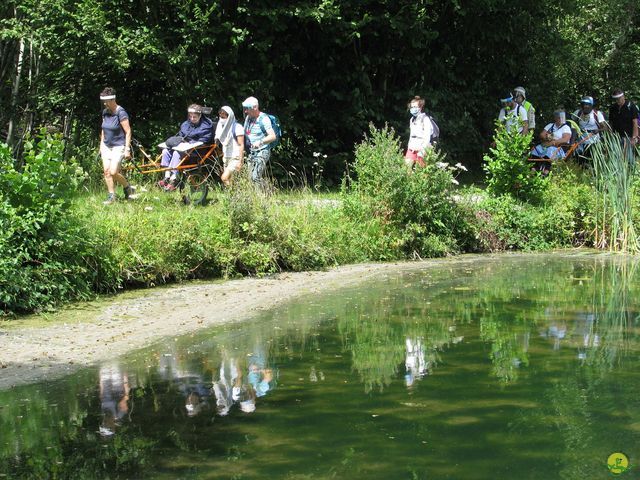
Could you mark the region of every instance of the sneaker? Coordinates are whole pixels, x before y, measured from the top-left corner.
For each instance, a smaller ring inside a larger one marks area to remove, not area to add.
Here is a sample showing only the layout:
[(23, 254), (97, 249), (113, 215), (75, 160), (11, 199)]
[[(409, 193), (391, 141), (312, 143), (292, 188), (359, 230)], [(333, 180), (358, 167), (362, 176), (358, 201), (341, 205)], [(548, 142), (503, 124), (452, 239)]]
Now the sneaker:
[(107, 198), (103, 203), (103, 205), (110, 205), (116, 202), (116, 195), (113, 193), (109, 193), (111, 194), (108, 194)]
[(129, 185), (126, 187), (124, 187), (124, 195), (125, 199), (129, 199), (135, 192), (135, 188), (133, 186)]
[(165, 187), (164, 186), (164, 190), (168, 192), (173, 191), (175, 191), (177, 188), (175, 184), (171, 183), (167, 183)]
[(159, 187), (163, 189), (167, 187), (168, 183), (169, 185), (168, 179), (163, 179), (159, 181), (158, 180), (157, 184)]

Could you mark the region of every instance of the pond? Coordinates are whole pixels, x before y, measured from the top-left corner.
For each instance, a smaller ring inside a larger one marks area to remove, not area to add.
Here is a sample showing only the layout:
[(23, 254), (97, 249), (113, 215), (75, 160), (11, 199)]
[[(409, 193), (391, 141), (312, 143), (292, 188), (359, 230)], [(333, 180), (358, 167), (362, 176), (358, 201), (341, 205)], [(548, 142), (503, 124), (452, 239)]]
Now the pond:
[[(295, 301), (238, 324), (165, 340), (148, 348), (61, 379), (0, 392), (0, 478), (309, 479), (348, 478), (387, 479), (591, 479), (636, 476), (640, 441), (640, 344), (639, 340), (640, 280), (636, 259), (595, 255), (547, 255), (480, 258), (471, 264), (451, 262), (437, 268), (383, 275), (377, 281)], [(626, 473), (622, 456), (609, 472), (608, 458), (613, 453), (624, 453), (631, 463)]]

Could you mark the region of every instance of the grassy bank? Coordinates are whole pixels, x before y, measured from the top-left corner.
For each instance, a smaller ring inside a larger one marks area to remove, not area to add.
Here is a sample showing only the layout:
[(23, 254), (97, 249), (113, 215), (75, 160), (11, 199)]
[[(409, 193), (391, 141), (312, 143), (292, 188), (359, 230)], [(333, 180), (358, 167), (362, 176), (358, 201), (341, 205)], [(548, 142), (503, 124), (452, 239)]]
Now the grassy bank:
[(103, 259), (102, 290), (132, 286), (150, 286), (193, 278), (208, 278), (266, 274), (284, 270), (298, 271), (371, 260), (389, 260), (403, 257), (381, 233), (382, 225), (376, 218), (366, 222), (355, 222), (345, 214), (337, 195), (320, 195), (308, 192), (282, 193), (267, 195), (242, 187), (230, 192), (214, 190), (206, 207), (187, 207), (181, 203), (179, 192), (168, 194), (152, 186), (142, 186), (143, 190), (135, 201), (122, 202), (106, 207), (102, 205), (103, 192), (86, 194), (76, 198), (72, 206), (73, 215), (90, 231), (101, 238), (107, 258)]
[[(594, 246), (607, 222), (600, 209), (596, 185), (591, 174), (569, 164), (555, 169), (551, 177), (536, 187), (535, 202), (505, 193), (458, 187), (456, 177), (464, 167), (447, 163), (443, 154), (430, 152), (426, 167), (409, 171), (404, 166), (398, 138), (389, 130), (372, 130), (368, 139), (356, 148), (354, 160), (340, 192), (325, 194), (309, 191), (263, 193), (255, 190), (248, 180), (241, 176), (231, 190), (214, 189), (205, 207), (184, 206), (178, 192), (167, 194), (151, 184), (141, 184), (136, 200), (103, 206), (103, 187), (88, 188), (85, 174), (71, 162), (61, 163), (62, 142), (49, 138), (35, 144), (22, 172), (16, 172), (7, 150), (0, 152), (3, 170), (0, 209), (0, 316), (48, 309), (66, 301), (87, 299), (98, 293), (107, 293), (133, 287), (148, 287), (191, 279), (221, 278), (289, 271), (301, 271), (359, 262), (425, 258), (469, 252), (491, 252), (507, 250), (541, 250), (581, 245)], [(630, 194), (635, 207), (639, 200), (634, 190)]]

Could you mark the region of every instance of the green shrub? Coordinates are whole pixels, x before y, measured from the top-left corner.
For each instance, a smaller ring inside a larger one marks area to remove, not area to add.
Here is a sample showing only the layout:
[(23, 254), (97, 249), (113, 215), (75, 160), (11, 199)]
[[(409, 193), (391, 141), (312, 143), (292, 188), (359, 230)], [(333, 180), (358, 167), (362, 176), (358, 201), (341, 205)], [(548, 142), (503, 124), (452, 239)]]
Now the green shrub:
[(565, 220), (564, 228), (570, 229), (573, 237), (572, 244), (577, 245), (594, 246), (594, 235), (596, 212), (596, 196), (591, 173), (584, 170), (571, 161), (557, 163), (554, 167), (553, 175), (543, 196), (541, 208), (555, 212), (557, 216), (562, 216)]
[(381, 220), (402, 251), (409, 255), (439, 256), (460, 250), (459, 238), (465, 238), (467, 225), (464, 213), (452, 199), (452, 186), (457, 183), (453, 175), (461, 166), (452, 167), (444, 161), (444, 155), (434, 150), (429, 150), (425, 158), (426, 166), (410, 170), (405, 166), (399, 140), (392, 129), (386, 127), (379, 130), (372, 126), (368, 138), (357, 146), (352, 169), (354, 176), (344, 183), (342, 189), (345, 213), (351, 218), (367, 221), (373, 217)]
[(496, 126), (496, 132), (494, 137), (495, 147), (490, 148), (490, 153), (484, 156), (485, 165), (484, 169), (487, 174), (487, 189), (493, 196), (509, 195), (517, 199), (534, 203), (539, 203), (547, 186), (547, 181), (537, 172), (531, 172), (531, 166), (526, 160), (530, 150), (532, 132), (525, 136), (519, 134), (513, 130), (508, 131), (503, 124), (498, 122)]
[(26, 141), (21, 171), (17, 170), (8, 145), (0, 145), (0, 258), (0, 314), (27, 312), (53, 306), (65, 300), (87, 298), (109, 268), (108, 255), (96, 262), (96, 252), (100, 251), (99, 240), (69, 213), (69, 204), (83, 178), (83, 174), (73, 160), (63, 161), (64, 145), (60, 136), (43, 136)]

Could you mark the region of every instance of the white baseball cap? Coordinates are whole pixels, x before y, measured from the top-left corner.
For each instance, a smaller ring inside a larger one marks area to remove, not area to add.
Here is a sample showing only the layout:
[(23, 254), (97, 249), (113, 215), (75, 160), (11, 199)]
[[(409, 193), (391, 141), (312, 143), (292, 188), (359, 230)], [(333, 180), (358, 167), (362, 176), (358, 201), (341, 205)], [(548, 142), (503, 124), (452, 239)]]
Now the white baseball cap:
[(242, 102), (242, 107), (245, 108), (252, 108), (258, 106), (259, 103), (257, 98), (251, 96), (247, 98)]

